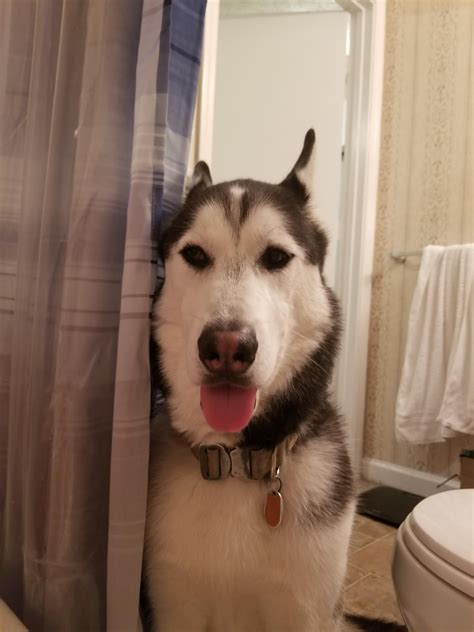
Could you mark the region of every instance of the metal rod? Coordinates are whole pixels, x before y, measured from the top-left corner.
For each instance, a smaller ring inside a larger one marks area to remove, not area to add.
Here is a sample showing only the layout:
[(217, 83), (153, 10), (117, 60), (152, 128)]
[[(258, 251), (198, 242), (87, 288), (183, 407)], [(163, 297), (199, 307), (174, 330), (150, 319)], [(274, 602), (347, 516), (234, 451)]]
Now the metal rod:
[(415, 256), (419, 256), (423, 255), (421, 250), (417, 250), (415, 251), (394, 251), (389, 253), (391, 258), (392, 258), (400, 262), (405, 262), (406, 258), (406, 257)]

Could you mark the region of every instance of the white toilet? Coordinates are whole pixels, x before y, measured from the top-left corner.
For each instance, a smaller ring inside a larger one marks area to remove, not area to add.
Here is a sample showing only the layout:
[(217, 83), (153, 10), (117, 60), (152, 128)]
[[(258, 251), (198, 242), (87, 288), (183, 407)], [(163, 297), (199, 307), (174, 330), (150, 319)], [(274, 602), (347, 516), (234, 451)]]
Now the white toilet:
[(474, 632), (474, 489), (462, 489), (442, 493), (426, 498), (417, 505), (398, 530), (392, 572), (400, 609), (410, 632)]

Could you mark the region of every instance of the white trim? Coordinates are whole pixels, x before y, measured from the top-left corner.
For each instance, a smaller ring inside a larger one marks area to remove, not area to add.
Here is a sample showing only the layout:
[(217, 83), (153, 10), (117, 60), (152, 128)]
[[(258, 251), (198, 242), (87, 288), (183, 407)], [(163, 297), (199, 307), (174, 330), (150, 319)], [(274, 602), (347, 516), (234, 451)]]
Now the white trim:
[(205, 18), (205, 24), (201, 67), (202, 69), (199, 104), (199, 111), (197, 117), (197, 134), (195, 151), (197, 160), (204, 160), (212, 168), (212, 155), (213, 139), (215, 92), (217, 61), (217, 55), (219, 20), (220, 0), (208, 0)]
[(337, 0), (265, 0), (263, 3), (262, 0), (221, 0), (221, 13), (222, 17), (246, 16), (251, 15), (298, 13), (337, 12), (343, 10)]
[(345, 330), (336, 372), (336, 387), (337, 399), (348, 421), (349, 443), (355, 471), (360, 472), (362, 456), (371, 293), (379, 155), (382, 102), (385, 20), (385, 0), (340, 0), (341, 5), (351, 13), (351, 64), (348, 111), (348, 123), (341, 203), (341, 235), (338, 245), (336, 291), (341, 300), (344, 314)]
[(458, 478), (451, 480), (438, 488), (445, 480), (445, 477), (440, 476), (401, 466), (391, 463), (375, 459), (364, 458), (362, 464), (363, 477), (367, 480), (385, 485), (426, 497), (438, 493), (450, 490), (459, 489), (460, 485)]

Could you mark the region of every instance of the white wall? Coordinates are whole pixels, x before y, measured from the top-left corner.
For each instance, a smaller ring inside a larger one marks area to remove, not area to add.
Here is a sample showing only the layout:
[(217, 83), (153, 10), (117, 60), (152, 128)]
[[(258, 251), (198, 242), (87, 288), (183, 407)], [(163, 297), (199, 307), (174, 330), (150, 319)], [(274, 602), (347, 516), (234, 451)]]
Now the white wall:
[(345, 47), (348, 13), (337, 12), (254, 16), (238, 18), (221, 18), (219, 26), (212, 170), (214, 181), (246, 177), (277, 182), (284, 178), (295, 162), (301, 148), (305, 132), (310, 127), (315, 127), (317, 138), (317, 162), (315, 178), (317, 208), (321, 219), (333, 239), (326, 270), (330, 283), (334, 280), (341, 172), (341, 146), (346, 64)]

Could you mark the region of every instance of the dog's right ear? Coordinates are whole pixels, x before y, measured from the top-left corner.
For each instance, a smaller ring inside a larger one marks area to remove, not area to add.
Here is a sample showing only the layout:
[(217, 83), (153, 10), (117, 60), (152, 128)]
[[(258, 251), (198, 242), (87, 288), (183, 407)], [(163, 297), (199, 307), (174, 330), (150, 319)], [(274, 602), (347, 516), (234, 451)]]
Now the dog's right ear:
[(187, 194), (188, 195), (198, 190), (206, 188), (212, 185), (212, 179), (211, 175), (210, 170), (206, 162), (200, 160), (196, 165), (188, 187)]

